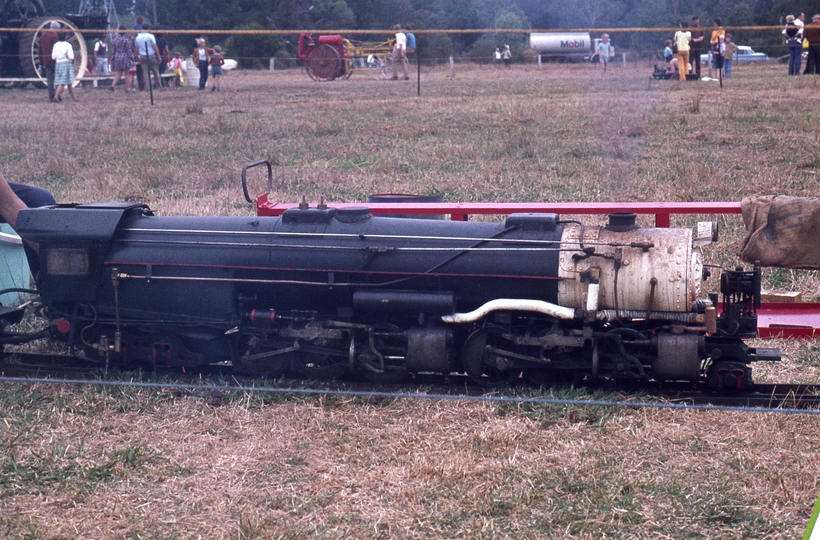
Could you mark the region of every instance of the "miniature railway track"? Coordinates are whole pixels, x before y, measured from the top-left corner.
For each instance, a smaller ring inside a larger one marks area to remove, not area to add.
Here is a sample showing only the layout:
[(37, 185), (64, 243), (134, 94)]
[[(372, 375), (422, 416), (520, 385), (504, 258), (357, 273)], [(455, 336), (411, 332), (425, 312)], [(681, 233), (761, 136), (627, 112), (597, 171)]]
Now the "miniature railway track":
[[(639, 400), (683, 406), (738, 408), (752, 411), (756, 409), (820, 410), (820, 385), (794, 384), (757, 384), (752, 390), (740, 392), (718, 392), (688, 383), (655, 385), (622, 384), (609, 382), (597, 385), (586, 383), (577, 386), (589, 391), (590, 400), (599, 405), (599, 400), (592, 400), (592, 391), (599, 390), (612, 394), (613, 405), (628, 405), (634, 394), (641, 393), (644, 397)], [(418, 375), (405, 384), (380, 384), (363, 381), (287, 379), (272, 380), (269, 385), (282, 392), (308, 390), (312, 393), (378, 394), (385, 397), (392, 395), (400, 397), (410, 393), (469, 398), (489, 395), (487, 389), (477, 385), (465, 376)], [(0, 377), (24, 381), (28, 379), (40, 381), (47, 380), (56, 384), (75, 384), (86, 381), (91, 382), (104, 380), (107, 384), (128, 383), (135, 377), (128, 377), (129, 371), (119, 371), (107, 376), (104, 363), (80, 357), (32, 353), (14, 353), (10, 355), (14, 362), (0, 362)], [(193, 371), (164, 370), (155, 372), (165, 381), (162, 386), (201, 384), (205, 387), (221, 386), (226, 391), (243, 388), (259, 388), (259, 379), (234, 374), (229, 366), (209, 366)], [(582, 405), (586, 397), (579, 395), (577, 402)], [(504, 396), (504, 392), (493, 391), (492, 395)], [(230, 380), (233, 384), (225, 385), (225, 380)]]

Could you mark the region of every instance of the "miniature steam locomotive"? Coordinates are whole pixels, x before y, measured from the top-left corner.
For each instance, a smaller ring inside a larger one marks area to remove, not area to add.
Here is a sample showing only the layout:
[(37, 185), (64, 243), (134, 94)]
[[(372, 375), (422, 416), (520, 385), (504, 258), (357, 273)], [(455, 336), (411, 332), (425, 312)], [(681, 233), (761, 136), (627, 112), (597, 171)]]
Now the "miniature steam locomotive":
[(756, 336), (761, 270), (722, 272), (718, 294), (700, 295), (701, 282), (707, 277), (698, 243), (711, 241), (711, 233), (694, 238), (692, 229), (638, 227), (634, 214), (611, 214), (607, 226), (590, 226), (552, 214), (512, 214), (502, 223), (426, 220), (373, 216), (367, 208), (298, 207), (278, 217), (160, 217), (141, 204), (99, 203), (23, 210), (16, 223), (20, 236), (40, 246), (41, 266), (36, 284), (54, 337), (114, 365), (192, 366), (225, 362), (248, 374), (275, 377), (292, 371), (310, 377), (336, 377), (350, 373), (378, 382), (394, 382), (417, 373), (465, 373), (478, 384), (500, 387), (524, 376), (540, 383), (608, 379), (705, 382), (714, 387), (743, 389), (752, 385), (751, 362), (779, 360), (779, 350), (748, 347), (742, 340)]

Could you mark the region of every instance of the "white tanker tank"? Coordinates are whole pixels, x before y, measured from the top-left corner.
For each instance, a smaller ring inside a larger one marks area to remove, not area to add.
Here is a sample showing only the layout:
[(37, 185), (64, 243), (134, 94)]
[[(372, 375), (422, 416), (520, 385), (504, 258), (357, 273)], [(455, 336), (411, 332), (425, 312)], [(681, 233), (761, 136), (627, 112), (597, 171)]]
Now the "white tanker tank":
[[(529, 47), (545, 57), (567, 60), (588, 60), (597, 61), (597, 46), (600, 41), (600, 38), (592, 39), (589, 33), (557, 33), (531, 33), (529, 37)], [(614, 57), (614, 47), (610, 46), (610, 58)]]

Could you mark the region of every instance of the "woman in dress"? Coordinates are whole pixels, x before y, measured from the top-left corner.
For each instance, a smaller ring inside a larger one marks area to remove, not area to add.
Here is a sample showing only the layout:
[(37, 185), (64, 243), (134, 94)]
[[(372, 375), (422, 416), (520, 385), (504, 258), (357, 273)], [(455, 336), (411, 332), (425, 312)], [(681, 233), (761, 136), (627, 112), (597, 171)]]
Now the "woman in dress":
[(125, 27), (120, 25), (118, 35), (112, 40), (112, 56), (113, 68), (115, 74), (110, 90), (114, 91), (117, 84), (121, 78), (125, 78), (126, 93), (132, 89), (132, 75), (131, 68), (135, 63), (135, 58), (130, 40), (123, 34)]
[(52, 53), (52, 59), (55, 60), (55, 83), (56, 88), (55, 95), (52, 101), (55, 102), (61, 101), (60, 95), (63, 89), (67, 88), (74, 101), (79, 101), (73, 92), (74, 72), (73, 66), (74, 54), (72, 45), (66, 41), (66, 33), (62, 32), (58, 34), (58, 42), (53, 46)]

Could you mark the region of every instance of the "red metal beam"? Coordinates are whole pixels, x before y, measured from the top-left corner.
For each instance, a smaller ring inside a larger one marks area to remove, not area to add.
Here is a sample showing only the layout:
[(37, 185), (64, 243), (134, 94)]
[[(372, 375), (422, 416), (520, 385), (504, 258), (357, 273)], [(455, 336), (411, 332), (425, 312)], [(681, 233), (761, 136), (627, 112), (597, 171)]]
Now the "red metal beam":
[(778, 337), (801, 338), (815, 338), (820, 337), (820, 304), (795, 302), (793, 303), (763, 303), (757, 311), (758, 317), (758, 334), (760, 338)]
[[(408, 203), (330, 203), (329, 206), (340, 208), (353, 207), (368, 207), (373, 214), (432, 215), (449, 215), (454, 220), (468, 221), (470, 215), (507, 215), (513, 213), (536, 213), (553, 212), (565, 215), (582, 214), (607, 214), (613, 212), (633, 212), (639, 214), (655, 215), (655, 226), (660, 227), (670, 227), (670, 215), (677, 214), (741, 214), (740, 202), (586, 202), (570, 203), (566, 202), (544, 203)], [(298, 203), (275, 203), (267, 200), (267, 194), (262, 194), (257, 199), (257, 214), (261, 216), (278, 216), (290, 208), (297, 207)]]

